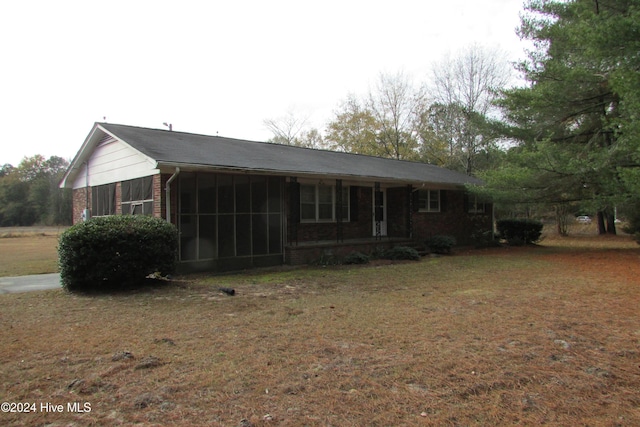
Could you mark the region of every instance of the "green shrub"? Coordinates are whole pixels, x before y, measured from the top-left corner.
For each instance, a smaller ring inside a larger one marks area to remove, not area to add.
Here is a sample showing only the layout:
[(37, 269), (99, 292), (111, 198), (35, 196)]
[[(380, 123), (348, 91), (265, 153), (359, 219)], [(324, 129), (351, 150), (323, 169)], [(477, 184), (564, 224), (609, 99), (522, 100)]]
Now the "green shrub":
[(370, 262), (370, 257), (360, 252), (355, 251), (357, 252), (353, 252), (346, 256), (343, 260), (343, 264), (366, 264)]
[(508, 243), (513, 245), (534, 243), (539, 241), (542, 233), (543, 224), (540, 221), (528, 219), (505, 219), (497, 221), (497, 230), (501, 238), (507, 240)]
[(121, 289), (140, 284), (148, 275), (156, 273), (167, 275), (175, 270), (177, 257), (178, 237), (176, 228), (162, 219), (135, 215), (98, 217), (71, 227), (60, 236), (58, 250), (61, 281), (64, 288), (69, 291), (83, 290), (87, 291)]
[(450, 253), (452, 248), (456, 244), (456, 240), (453, 236), (445, 235), (437, 235), (428, 239), (425, 243), (428, 248), (434, 253), (441, 254)]
[(398, 246), (384, 252), (383, 258), (387, 259), (396, 260), (420, 260), (420, 255), (414, 248), (402, 246)]
[(498, 246), (499, 242), (494, 238), (494, 234), (492, 230), (484, 230), (480, 229), (475, 231), (471, 235), (471, 239), (474, 244), (475, 248), (483, 248), (487, 247)]

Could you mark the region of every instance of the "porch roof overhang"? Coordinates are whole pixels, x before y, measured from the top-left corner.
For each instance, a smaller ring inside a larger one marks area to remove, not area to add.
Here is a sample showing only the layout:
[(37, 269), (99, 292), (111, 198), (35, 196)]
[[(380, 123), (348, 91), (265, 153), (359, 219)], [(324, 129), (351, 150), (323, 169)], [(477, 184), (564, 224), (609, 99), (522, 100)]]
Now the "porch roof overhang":
[[(288, 178), (295, 177), (299, 179), (316, 180), (321, 181), (342, 180), (345, 185), (373, 185), (378, 182), (385, 186), (402, 186), (411, 184), (415, 187), (437, 186), (440, 189), (455, 189), (464, 187), (464, 183), (439, 182), (431, 181), (412, 181), (391, 177), (367, 176), (351, 174), (319, 173), (313, 173), (297, 170), (279, 170), (256, 168), (215, 166), (209, 165), (188, 164), (171, 162), (157, 162), (157, 168), (162, 173), (173, 173), (177, 167), (183, 172), (208, 172), (231, 173), (245, 173), (259, 175), (280, 176)], [(480, 185), (480, 183), (472, 183), (476, 185)]]

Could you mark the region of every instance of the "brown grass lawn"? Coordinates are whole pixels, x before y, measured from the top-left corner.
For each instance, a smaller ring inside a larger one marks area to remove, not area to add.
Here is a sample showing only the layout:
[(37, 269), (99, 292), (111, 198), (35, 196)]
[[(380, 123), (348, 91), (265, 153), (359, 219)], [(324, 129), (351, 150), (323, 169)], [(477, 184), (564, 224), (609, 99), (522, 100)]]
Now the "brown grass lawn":
[[(0, 413), (0, 425), (71, 426), (97, 425), (264, 426), (487, 426), (499, 425), (600, 426), (640, 426), (640, 287), (640, 247), (626, 238), (581, 238), (547, 239), (538, 247), (459, 251), (451, 256), (369, 266), (262, 270), (238, 275), (184, 277), (163, 286), (121, 294), (96, 296), (70, 295), (61, 290), (0, 295), (0, 401), (35, 404), (35, 413)], [(70, 412), (67, 403), (90, 404), (90, 412)], [(234, 298), (220, 293), (218, 287), (235, 287)], [(63, 405), (63, 412), (46, 412), (46, 404)]]
[(14, 227), (10, 228), (0, 228), (0, 277), (13, 276), (19, 276), (33, 274), (53, 273), (58, 271), (57, 254), (58, 237), (65, 228), (55, 227)]

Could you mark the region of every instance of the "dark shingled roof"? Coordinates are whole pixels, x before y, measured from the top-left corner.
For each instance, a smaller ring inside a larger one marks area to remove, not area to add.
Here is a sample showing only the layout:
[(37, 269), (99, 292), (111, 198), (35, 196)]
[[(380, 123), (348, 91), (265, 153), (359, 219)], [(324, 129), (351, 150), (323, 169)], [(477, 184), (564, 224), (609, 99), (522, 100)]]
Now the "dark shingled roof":
[(383, 181), (387, 180), (411, 183), (426, 183), (456, 185), (473, 184), (481, 184), (481, 180), (456, 172), (429, 164), (330, 151), (304, 148), (221, 137), (103, 123), (97, 123), (105, 130), (157, 162), (159, 166), (196, 166), (237, 169), (266, 172), (283, 175), (326, 175), (338, 178), (364, 178)]

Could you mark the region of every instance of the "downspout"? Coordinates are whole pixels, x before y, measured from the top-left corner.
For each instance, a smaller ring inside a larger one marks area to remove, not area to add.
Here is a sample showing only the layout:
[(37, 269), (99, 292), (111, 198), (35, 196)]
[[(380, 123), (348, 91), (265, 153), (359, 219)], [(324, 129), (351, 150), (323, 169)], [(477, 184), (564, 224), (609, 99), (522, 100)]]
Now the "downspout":
[[(284, 266), (287, 262), (286, 255), (286, 245), (288, 237), (288, 228), (289, 224), (288, 222), (286, 210), (287, 206), (285, 200), (286, 197), (285, 192), (288, 188), (286, 178), (281, 181), (280, 186), (281, 197), (280, 198), (280, 210), (282, 213), (281, 227), (282, 225), (281, 235), (282, 263)], [(291, 209), (289, 206), (289, 210)]]
[(180, 168), (176, 167), (174, 174), (167, 180), (165, 188), (166, 216), (166, 221), (171, 224), (171, 193), (170, 186), (172, 182), (178, 176), (180, 172)]
[(89, 200), (88, 202), (89, 196), (89, 165), (88, 161), (86, 162), (85, 163), (85, 210), (89, 210)]
[(81, 213), (81, 218), (82, 222), (86, 221), (91, 218), (91, 213), (89, 207), (89, 193), (90, 195), (89, 186), (89, 162), (88, 160), (84, 162), (85, 170), (85, 204), (84, 208)]

